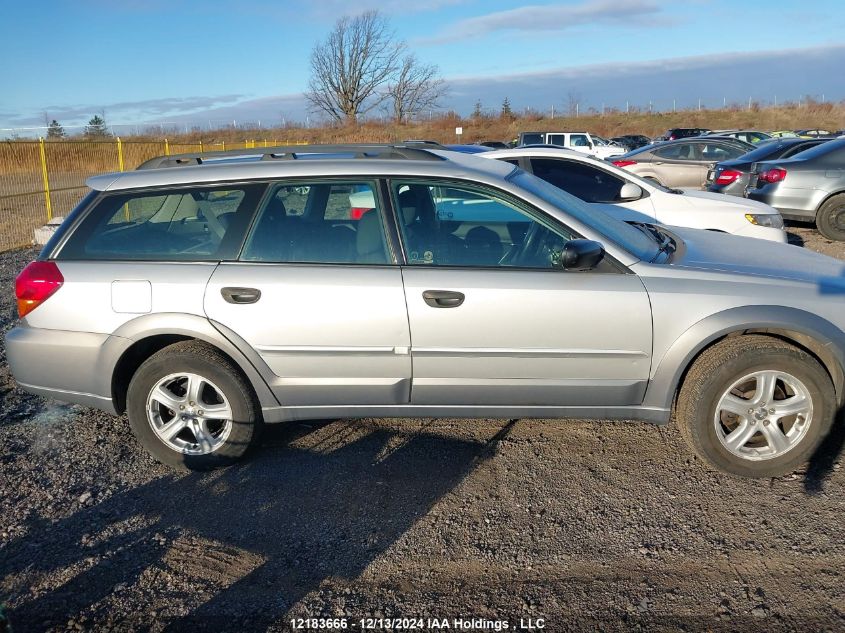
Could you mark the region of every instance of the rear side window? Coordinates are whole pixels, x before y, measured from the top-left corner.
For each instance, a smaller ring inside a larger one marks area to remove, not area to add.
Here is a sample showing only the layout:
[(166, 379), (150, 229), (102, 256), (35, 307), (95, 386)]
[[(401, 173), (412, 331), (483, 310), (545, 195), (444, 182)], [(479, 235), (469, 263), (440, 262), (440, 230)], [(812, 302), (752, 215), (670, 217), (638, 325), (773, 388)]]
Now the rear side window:
[(654, 155), (662, 158), (680, 160), (694, 160), (696, 157), (694, 144), (689, 143), (677, 143), (654, 150)]
[(586, 202), (595, 203), (612, 203), (618, 201), (624, 181), (616, 176), (594, 166), (573, 161), (547, 158), (531, 158), (531, 164), (533, 173), (540, 178), (562, 189)]
[(257, 184), (220, 187), (184, 188), (108, 195), (101, 199), (70, 238), (59, 254), (59, 259), (200, 261), (215, 261), (234, 258), (242, 241), (244, 232), (266, 185)]
[(698, 147), (700, 160), (717, 161), (715, 162), (736, 158), (746, 153), (745, 149), (729, 145), (710, 143), (702, 144)]
[(249, 261), (283, 263), (366, 264), (392, 264), (392, 259), (386, 241), (381, 209), (373, 182), (314, 182), (274, 185), (259, 215), (240, 259)]

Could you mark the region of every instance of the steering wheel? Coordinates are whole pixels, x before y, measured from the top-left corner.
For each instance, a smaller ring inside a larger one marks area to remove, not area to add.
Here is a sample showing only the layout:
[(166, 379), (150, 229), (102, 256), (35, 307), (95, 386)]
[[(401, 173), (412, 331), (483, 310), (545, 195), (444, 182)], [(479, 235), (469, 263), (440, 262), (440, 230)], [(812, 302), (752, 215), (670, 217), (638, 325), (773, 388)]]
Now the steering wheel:
[(535, 253), (540, 242), (541, 230), (544, 228), (537, 222), (532, 222), (526, 233), (521, 246), (517, 252), (513, 255), (512, 259), (523, 264)]

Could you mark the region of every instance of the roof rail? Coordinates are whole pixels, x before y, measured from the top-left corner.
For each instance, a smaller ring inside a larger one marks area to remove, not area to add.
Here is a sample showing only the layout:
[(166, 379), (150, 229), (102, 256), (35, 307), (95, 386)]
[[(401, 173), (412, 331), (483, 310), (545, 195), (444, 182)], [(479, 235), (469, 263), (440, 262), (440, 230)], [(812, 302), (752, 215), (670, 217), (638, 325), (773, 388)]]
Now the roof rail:
[(395, 159), (432, 161), (433, 160), (446, 160), (433, 153), (419, 144), (412, 141), (406, 144), (357, 144), (301, 145), (238, 149), (222, 151), (198, 152), (161, 156), (147, 160), (136, 168), (139, 170), (185, 166), (201, 165), (210, 159), (215, 161), (243, 157), (260, 157), (261, 161), (278, 160), (296, 160), (303, 154), (351, 154), (354, 159)]

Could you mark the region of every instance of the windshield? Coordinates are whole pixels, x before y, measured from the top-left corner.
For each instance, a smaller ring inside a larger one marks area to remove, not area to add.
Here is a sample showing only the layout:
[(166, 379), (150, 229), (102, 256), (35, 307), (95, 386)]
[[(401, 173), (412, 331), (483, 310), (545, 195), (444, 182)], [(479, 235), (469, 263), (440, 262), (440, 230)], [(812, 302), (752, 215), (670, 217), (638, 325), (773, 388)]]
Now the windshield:
[(598, 209), (587, 205), (577, 198), (535, 176), (516, 169), (510, 181), (538, 197), (549, 204), (563, 211), (582, 223), (590, 227), (639, 259), (647, 261), (653, 261), (660, 253), (657, 242), (642, 231), (608, 215)]

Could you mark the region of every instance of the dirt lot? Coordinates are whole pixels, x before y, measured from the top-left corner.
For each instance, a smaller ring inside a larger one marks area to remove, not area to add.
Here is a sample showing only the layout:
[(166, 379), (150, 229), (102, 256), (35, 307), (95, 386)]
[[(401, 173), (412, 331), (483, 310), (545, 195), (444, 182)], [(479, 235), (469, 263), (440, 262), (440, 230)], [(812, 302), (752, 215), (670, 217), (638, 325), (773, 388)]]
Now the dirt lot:
[[(0, 351), (0, 600), (16, 632), (47, 630), (289, 630), (292, 617), (394, 618), (399, 617), (507, 619), (510, 630), (543, 618), (546, 630), (845, 630), (845, 499), (840, 454), (845, 434), (831, 436), (806, 470), (775, 480), (743, 481), (708, 470), (690, 454), (675, 429), (628, 422), (452, 420), (344, 420), (272, 427), (252, 457), (241, 466), (207, 474), (175, 474), (146, 457), (130, 434), (126, 421), (83, 408), (46, 402), (15, 389)], [(13, 277), (33, 253), (25, 251), (0, 256), (0, 318), (5, 332), (14, 322)], [(828, 242), (808, 228), (794, 228), (793, 238), (814, 249), (845, 259), (845, 246)]]

